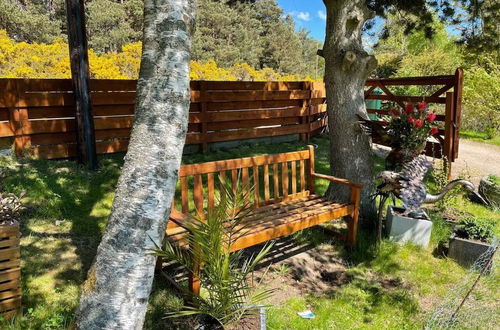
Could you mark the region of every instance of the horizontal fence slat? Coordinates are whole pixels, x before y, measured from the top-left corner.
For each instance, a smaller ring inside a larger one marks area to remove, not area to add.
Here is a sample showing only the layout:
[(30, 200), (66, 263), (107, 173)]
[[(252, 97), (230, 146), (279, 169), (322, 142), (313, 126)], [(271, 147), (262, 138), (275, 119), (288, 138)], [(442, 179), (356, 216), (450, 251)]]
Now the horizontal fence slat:
[(208, 122), (230, 121), (237, 120), (266, 119), (276, 118), (291, 117), (301, 116), (306, 114), (306, 109), (299, 107), (292, 107), (288, 108), (264, 109), (241, 111), (232, 111), (210, 112), (202, 115), (201, 113), (196, 114), (192, 113), (190, 115), (190, 122), (197, 123), (203, 122), (204, 118)]
[(241, 102), (235, 102), (231, 101), (225, 102), (211, 102), (207, 104), (207, 111), (214, 111), (233, 110), (256, 109), (261, 109), (278, 108), (289, 107), (302, 106), (302, 100), (284, 100), (253, 100)]
[(256, 128), (268, 126), (295, 125), (300, 123), (300, 117), (286, 117), (282, 118), (248, 120), (225, 121), (223, 122), (211, 122), (207, 123), (207, 130), (212, 131), (216, 131), (232, 129), (243, 128)]
[(249, 101), (260, 100), (264, 101), (269, 100), (293, 100), (310, 98), (310, 91), (298, 90), (291, 91), (219, 91), (191, 91), (191, 100), (201, 102), (240, 101)]

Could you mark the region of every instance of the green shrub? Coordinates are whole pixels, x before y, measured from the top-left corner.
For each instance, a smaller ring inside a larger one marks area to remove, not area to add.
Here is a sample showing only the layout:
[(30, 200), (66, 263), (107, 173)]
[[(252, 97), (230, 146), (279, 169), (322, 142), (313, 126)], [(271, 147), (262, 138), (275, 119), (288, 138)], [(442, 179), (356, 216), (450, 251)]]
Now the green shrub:
[[(272, 290), (259, 288), (249, 283), (249, 277), (257, 265), (262, 260), (272, 247), (272, 243), (267, 245), (258, 253), (248, 258), (244, 256), (243, 251), (231, 252), (232, 244), (250, 228), (242, 221), (249, 215), (253, 207), (250, 201), (253, 190), (243, 186), (238, 182), (236, 189), (233, 193), (231, 182), (227, 180), (221, 184), (220, 194), (215, 209), (207, 213), (204, 219), (193, 216), (192, 220), (185, 223), (188, 228), (187, 241), (187, 249), (172, 244), (167, 240), (163, 249), (157, 249), (155, 254), (162, 257), (180, 264), (193, 274), (199, 269), (199, 279), (202, 289), (206, 289), (198, 297), (189, 292), (185, 292), (194, 304), (187, 306), (183, 306), (181, 310), (167, 313), (167, 317), (176, 317), (192, 315), (209, 316), (218, 323), (223, 326), (237, 323), (240, 319), (255, 313), (255, 306), (271, 296)], [(200, 270), (199, 265), (203, 265)]]
[(495, 224), (494, 220), (489, 218), (479, 217), (466, 217), (461, 219), (457, 226), (456, 231), (459, 236), (467, 239), (471, 239), (478, 240), (486, 242), (490, 242), (494, 236)]
[(491, 175), (488, 177), (489, 181), (493, 182), (495, 185), (500, 186), (500, 177), (495, 175)]

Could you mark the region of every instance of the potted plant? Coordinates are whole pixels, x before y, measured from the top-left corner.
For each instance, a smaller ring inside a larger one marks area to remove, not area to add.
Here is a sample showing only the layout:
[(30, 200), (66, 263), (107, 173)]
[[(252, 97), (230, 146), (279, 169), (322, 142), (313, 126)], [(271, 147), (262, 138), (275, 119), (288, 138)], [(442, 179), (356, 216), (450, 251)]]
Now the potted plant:
[(201, 265), (197, 273), (202, 289), (199, 297), (187, 290), (183, 293), (188, 297), (188, 303), (181, 310), (169, 313), (167, 317), (175, 317), (197, 315), (200, 323), (199, 329), (237, 329), (242, 328), (252, 330), (266, 329), (265, 320), (265, 311), (261, 303), (271, 295), (272, 290), (259, 289), (259, 283), (252, 285), (249, 280), (252, 273), (257, 265), (265, 256), (271, 248), (271, 244), (265, 246), (257, 255), (245, 259), (243, 251), (231, 252), (231, 246), (235, 241), (246, 229), (243, 221), (250, 213), (253, 205), (249, 203), (252, 189), (242, 189), (238, 186), (234, 193), (230, 182), (224, 182), (221, 186), (217, 206), (202, 219), (195, 217), (191, 221), (185, 223), (188, 229), (187, 240), (187, 247), (180, 247), (167, 241), (163, 249), (157, 249), (154, 254), (178, 263), (185, 267), (189, 272), (195, 273), (197, 265)]
[(487, 250), (491, 247), (491, 242), (494, 236), (495, 221), (492, 219), (480, 217), (475, 217), (469, 216), (461, 219), (456, 226), (455, 229), (450, 238), (448, 256), (449, 257), (455, 260), (464, 267), (469, 267)]
[(21, 198), (25, 195), (22, 192), (18, 197), (14, 194), (0, 193), (0, 284), (1, 289), (0, 296), (0, 316), (7, 319), (21, 310), (20, 263), (20, 250), (19, 239), (20, 235), (19, 220), (19, 212), (21, 208)]
[(424, 151), (426, 146), (427, 140), (429, 136), (437, 134), (439, 131), (438, 127), (434, 124), (437, 115), (429, 111), (427, 103), (423, 101), (415, 105), (411, 103), (406, 104), (404, 109), (394, 108), (390, 110), (390, 118), (387, 127), (387, 131), (390, 141), (390, 145), (392, 149), (390, 153), (387, 157), (387, 162), (392, 165), (392, 169), (396, 166), (410, 161)]
[(493, 175), (483, 177), (480, 181), (479, 188), (479, 193), (491, 206), (496, 208), (500, 208), (500, 177)]

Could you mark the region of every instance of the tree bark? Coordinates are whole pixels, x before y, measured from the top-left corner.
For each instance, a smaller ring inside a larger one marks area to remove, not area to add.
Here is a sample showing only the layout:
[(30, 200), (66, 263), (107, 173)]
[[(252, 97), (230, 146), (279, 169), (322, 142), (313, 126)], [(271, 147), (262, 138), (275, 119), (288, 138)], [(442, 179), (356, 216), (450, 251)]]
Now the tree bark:
[(146, 0), (144, 4), (144, 26), (143, 49), (140, 73), (138, 81), (134, 124), (127, 153), (114, 200), (109, 222), (84, 286), (75, 319), (76, 327), (80, 329), (142, 329), (154, 274), (155, 258), (150, 253), (156, 244), (160, 245), (163, 240), (173, 198), (186, 134), (190, 101), (189, 78), (190, 38), (194, 21), (194, 11), (192, 0)]
[[(345, 178), (365, 185), (361, 198), (361, 215), (365, 217), (374, 215), (374, 206), (370, 197), (374, 191), (374, 164), (371, 146), (371, 138), (362, 132), (357, 122), (356, 113), (367, 119), (368, 117), (364, 101), (364, 90), (365, 82), (371, 72), (377, 65), (376, 59), (365, 51), (362, 44), (362, 29), (365, 21), (373, 17), (373, 13), (366, 7), (365, 0), (324, 0), (327, 10), (327, 23), (325, 44), (323, 50), (323, 55), (325, 59), (325, 78), (331, 154), (330, 161), (332, 175)], [(326, 193), (328, 197), (338, 199), (348, 199), (348, 189), (331, 184)]]

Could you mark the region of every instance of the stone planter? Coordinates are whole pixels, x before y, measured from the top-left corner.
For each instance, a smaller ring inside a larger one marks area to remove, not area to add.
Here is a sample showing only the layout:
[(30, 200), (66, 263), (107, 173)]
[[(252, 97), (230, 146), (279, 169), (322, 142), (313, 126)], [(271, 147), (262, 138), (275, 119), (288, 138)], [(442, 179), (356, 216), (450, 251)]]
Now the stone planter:
[(0, 308), (0, 315), (4, 318), (8, 318), (20, 312), (21, 308), (20, 257), (20, 246), (19, 244), (20, 232), (18, 223), (13, 225), (1, 225), (0, 228)]
[(432, 229), (432, 222), (426, 213), (423, 210), (421, 218), (415, 218), (403, 215), (404, 209), (393, 206), (389, 206), (387, 212), (386, 230), (388, 235), (391, 240), (402, 244), (409, 242), (424, 248), (428, 246)]
[(454, 259), (457, 263), (466, 268), (471, 267), (477, 259), (491, 247), (492, 244), (460, 238), (453, 233), (450, 239), (449, 244), (448, 257)]
[(480, 195), (488, 202), (494, 207), (499, 208), (500, 208), (500, 186), (497, 185), (493, 182), (486, 176), (481, 179), (478, 190)]

